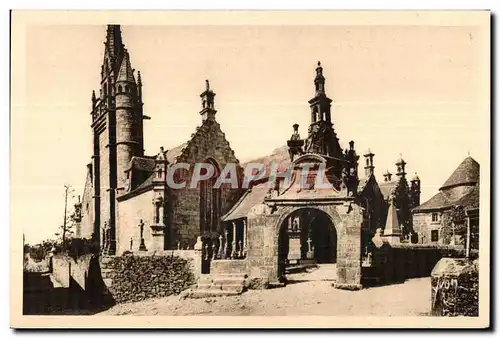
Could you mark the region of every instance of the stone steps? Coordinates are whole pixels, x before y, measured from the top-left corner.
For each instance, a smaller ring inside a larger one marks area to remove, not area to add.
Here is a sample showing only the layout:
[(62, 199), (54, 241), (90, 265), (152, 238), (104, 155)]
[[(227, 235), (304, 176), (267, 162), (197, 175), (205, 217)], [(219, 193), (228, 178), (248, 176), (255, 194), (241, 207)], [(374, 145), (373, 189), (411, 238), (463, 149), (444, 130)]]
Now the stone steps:
[(246, 274), (219, 274), (215, 275), (201, 276), (196, 287), (181, 293), (181, 298), (200, 298), (224, 296), (233, 296), (241, 294), (245, 291), (245, 282)]

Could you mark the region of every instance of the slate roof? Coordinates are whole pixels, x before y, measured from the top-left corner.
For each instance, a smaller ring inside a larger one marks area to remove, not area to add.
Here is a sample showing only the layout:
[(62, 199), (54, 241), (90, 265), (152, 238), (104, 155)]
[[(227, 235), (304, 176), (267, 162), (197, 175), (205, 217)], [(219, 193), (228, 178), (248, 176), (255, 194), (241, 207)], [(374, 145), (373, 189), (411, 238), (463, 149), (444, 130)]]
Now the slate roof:
[(441, 190), (455, 186), (462, 185), (473, 185), (479, 182), (479, 163), (469, 156), (470, 157), (465, 158), (462, 162), (455, 170), (452, 174), (446, 181), (440, 189)]
[(155, 162), (154, 158), (146, 157), (139, 157), (133, 156), (130, 162), (129, 170), (151, 171), (154, 171), (155, 166)]
[(467, 209), (474, 209), (479, 208), (479, 185), (475, 185), (477, 186), (472, 187), (457, 197), (456, 198), (457, 194), (452, 191), (455, 189), (461, 189), (457, 186), (453, 188), (445, 190), (439, 192), (430, 199), (424, 203), (417, 207), (412, 210), (415, 212), (423, 212), (433, 210), (439, 210), (446, 209), (450, 208), (455, 205), (463, 205)]
[(229, 221), (247, 217), (247, 215), (252, 207), (259, 204), (263, 203), (265, 197), (269, 189), (268, 182), (264, 182), (259, 184), (254, 185), (251, 189), (247, 190), (244, 194), (227, 214), (222, 217), (222, 221)]
[(379, 187), (382, 194), (385, 200), (388, 200), (391, 194), (395, 189), (399, 181), (398, 180), (394, 180), (394, 181), (383, 182), (379, 183)]

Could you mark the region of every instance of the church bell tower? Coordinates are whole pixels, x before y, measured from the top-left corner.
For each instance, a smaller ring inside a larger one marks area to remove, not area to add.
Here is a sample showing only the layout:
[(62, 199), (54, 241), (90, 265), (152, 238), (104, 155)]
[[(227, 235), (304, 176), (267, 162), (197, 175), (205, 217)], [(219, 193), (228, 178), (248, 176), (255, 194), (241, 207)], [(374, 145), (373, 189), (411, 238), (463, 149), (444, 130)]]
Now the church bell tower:
[(128, 167), (132, 156), (143, 156), (143, 121), (144, 117), (142, 113), (142, 84), (139, 73), (136, 82), (129, 55), (123, 44), (121, 30), (119, 25), (108, 25), (104, 51), (104, 57), (101, 69), (101, 79), (99, 96), (92, 92), (92, 108), (93, 154), (94, 212), (95, 216), (94, 231), (95, 240), (99, 240), (102, 253), (113, 255), (116, 251), (116, 197), (125, 191), (124, 187), (127, 179), (125, 171)]
[(316, 75), (314, 80), (315, 90), (315, 96), (308, 101), (311, 109), (311, 120), (308, 138), (306, 142), (305, 149), (305, 153), (316, 153), (321, 155), (338, 159), (342, 159), (344, 157), (331, 121), (331, 104), (332, 100), (326, 95), (325, 86), (325, 78), (323, 75), (323, 68), (318, 60), (316, 70)]

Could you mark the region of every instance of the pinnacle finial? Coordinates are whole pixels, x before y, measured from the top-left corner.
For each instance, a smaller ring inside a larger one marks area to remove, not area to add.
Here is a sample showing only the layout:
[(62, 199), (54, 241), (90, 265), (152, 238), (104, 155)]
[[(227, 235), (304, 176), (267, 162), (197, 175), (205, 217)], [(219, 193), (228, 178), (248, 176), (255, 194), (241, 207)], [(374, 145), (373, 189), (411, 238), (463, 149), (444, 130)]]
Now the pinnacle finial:
[(319, 67), (321, 67), (321, 63), (319, 60), (317, 63), (318, 68)]
[(206, 89), (207, 91), (210, 90), (210, 86), (209, 81), (207, 78), (205, 81), (206, 85)]
[(143, 85), (142, 84), (141, 74), (140, 71), (137, 72), (138, 76), (138, 80), (137, 81), (139, 85)]

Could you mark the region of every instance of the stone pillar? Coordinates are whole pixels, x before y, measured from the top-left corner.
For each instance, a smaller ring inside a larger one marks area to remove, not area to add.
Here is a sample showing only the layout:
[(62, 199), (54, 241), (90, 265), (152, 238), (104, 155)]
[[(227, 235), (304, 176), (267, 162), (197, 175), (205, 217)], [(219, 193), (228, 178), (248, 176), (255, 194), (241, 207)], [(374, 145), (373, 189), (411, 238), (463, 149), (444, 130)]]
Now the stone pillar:
[(197, 241), (195, 244), (193, 250), (194, 248), (194, 270), (193, 272), (197, 280), (200, 277), (202, 269), (202, 263), (203, 257), (202, 259), (203, 244), (200, 236), (197, 237)]
[(346, 202), (344, 208), (346, 214), (343, 218), (343, 225), (344, 229), (337, 229), (338, 243), (339, 247), (337, 261), (337, 279), (334, 285), (336, 288), (350, 290), (358, 290), (362, 288), (361, 281), (361, 230), (363, 226), (363, 209), (354, 203)]
[(231, 256), (232, 258), (236, 258), (237, 256), (237, 247), (236, 249), (237, 242), (236, 238), (237, 234), (237, 231), (236, 222), (232, 222), (233, 226), (232, 244), (232, 251)]
[(247, 230), (247, 222), (244, 218), (243, 223), (243, 256), (246, 257), (248, 243), (247, 236), (248, 231)]

